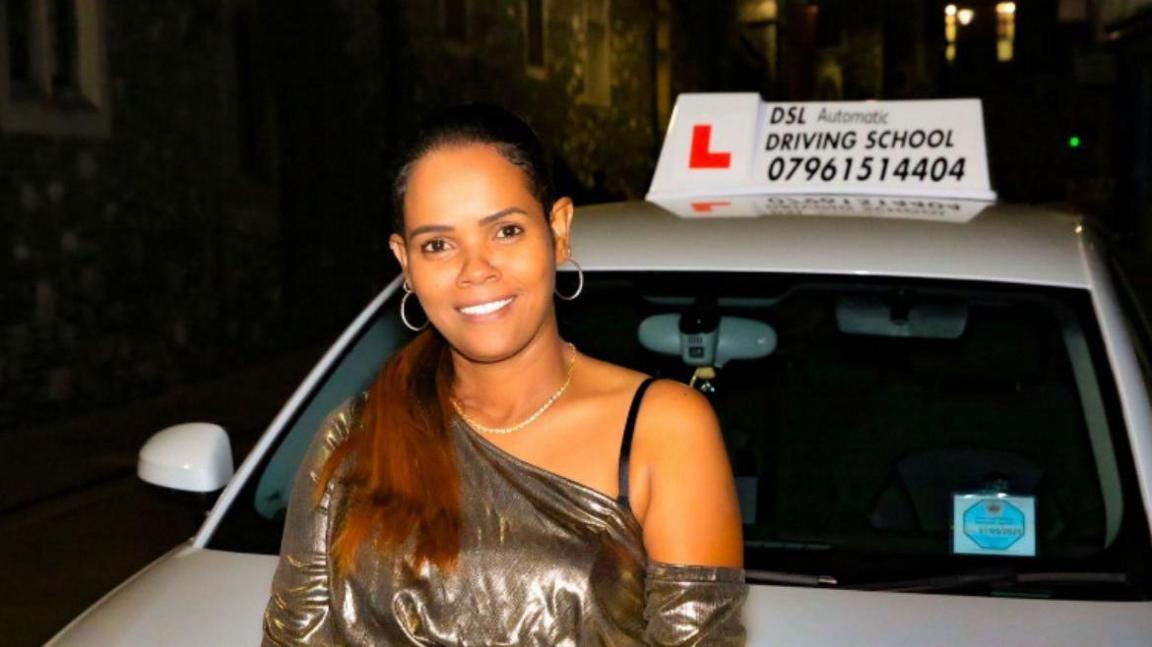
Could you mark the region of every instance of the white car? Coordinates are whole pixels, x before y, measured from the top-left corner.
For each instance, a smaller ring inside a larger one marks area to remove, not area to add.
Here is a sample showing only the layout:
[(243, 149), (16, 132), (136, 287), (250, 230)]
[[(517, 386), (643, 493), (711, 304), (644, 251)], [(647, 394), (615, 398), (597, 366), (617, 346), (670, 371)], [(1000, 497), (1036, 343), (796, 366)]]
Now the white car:
[[(557, 305), (562, 334), (585, 353), (656, 375), (691, 382), (713, 400), (729, 446), (745, 522), (745, 563), (751, 588), (745, 611), (750, 645), (1152, 645), (1152, 434), (1142, 318), (1099, 240), (1079, 217), (1033, 208), (957, 200), (831, 196), (745, 196), (699, 199), (685, 211), (645, 201), (580, 208), (575, 222), (574, 251), (585, 271), (581, 298)], [(257, 645), (277, 554), (290, 484), (299, 460), (325, 413), (367, 386), (381, 363), (409, 335), (398, 319), (399, 280), (388, 286), (347, 329), (292, 397), (233, 476), (227, 437), (209, 426), (187, 426), (159, 433), (141, 453), (141, 475), (153, 482), (200, 491), (227, 486), (198, 534), (124, 583), (59, 633), (49, 645)]]

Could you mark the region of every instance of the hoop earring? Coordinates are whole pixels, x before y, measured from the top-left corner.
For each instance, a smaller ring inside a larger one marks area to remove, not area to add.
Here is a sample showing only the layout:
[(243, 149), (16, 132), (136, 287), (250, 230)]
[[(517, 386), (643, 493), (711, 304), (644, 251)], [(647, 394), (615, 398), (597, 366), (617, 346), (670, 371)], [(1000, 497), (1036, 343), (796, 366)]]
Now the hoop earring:
[(582, 292), (584, 285), (584, 276), (581, 267), (571, 255), (567, 261), (570, 262), (576, 267), (578, 275), (578, 286), (574, 293), (570, 295), (564, 295), (555, 290), (556, 296), (561, 299), (567, 301), (575, 300)]
[(402, 282), (402, 287), (405, 293), (401, 300), (399, 313), (403, 324), (409, 329), (414, 332), (420, 332), (428, 326), (429, 322), (427, 321), (421, 326), (417, 327), (412, 325), (409, 321), (406, 315), (406, 305), (409, 298), (413, 293), (412, 289), (409, 285), (406, 279)]

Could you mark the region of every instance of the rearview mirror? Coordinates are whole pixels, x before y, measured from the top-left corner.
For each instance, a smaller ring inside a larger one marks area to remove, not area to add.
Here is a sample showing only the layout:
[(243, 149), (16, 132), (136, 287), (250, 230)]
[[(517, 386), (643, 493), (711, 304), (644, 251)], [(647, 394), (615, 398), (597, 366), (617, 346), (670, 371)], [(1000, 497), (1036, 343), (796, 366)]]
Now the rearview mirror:
[(166, 428), (153, 435), (141, 448), (138, 459), (137, 474), (143, 481), (166, 488), (190, 492), (212, 492), (222, 489), (233, 476), (233, 460), (229, 437), (224, 429), (218, 425), (207, 423), (187, 423)]
[(696, 327), (685, 330), (684, 314), (669, 314), (650, 315), (639, 325), (638, 338), (644, 347), (654, 352), (681, 357), (687, 366), (712, 366), (723, 368), (729, 360), (758, 359), (769, 355), (776, 349), (777, 337), (775, 330), (767, 324), (758, 320), (728, 316), (718, 316), (706, 322), (702, 328), (696, 320), (689, 322)]

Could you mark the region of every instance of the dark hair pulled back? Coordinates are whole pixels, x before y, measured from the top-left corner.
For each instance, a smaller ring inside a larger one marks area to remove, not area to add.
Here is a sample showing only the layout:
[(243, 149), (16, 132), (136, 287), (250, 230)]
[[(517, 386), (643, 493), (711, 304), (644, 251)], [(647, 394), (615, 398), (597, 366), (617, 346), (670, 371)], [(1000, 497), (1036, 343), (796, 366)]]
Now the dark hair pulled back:
[[(450, 349), (440, 333), (430, 326), (387, 360), (370, 387), (360, 418), (361, 423), (330, 456), (322, 469), (315, 493), (318, 499), (342, 465), (348, 464), (339, 481), (348, 489), (348, 508), (336, 530), (331, 550), (337, 570), (348, 572), (353, 570), (357, 553), (368, 544), (382, 553), (395, 552), (413, 538), (413, 563), (430, 562), (443, 568), (453, 565), (459, 552), (461, 510), (458, 471), (447, 428), (454, 415), (450, 399), (454, 377)], [(419, 131), (396, 171), (393, 189), (393, 230), (404, 237), (404, 202), (412, 169), (426, 154), (444, 147), (483, 144), (494, 146), (504, 158), (524, 171), (531, 191), (548, 217), (556, 198), (548, 162), (539, 138), (523, 120), (500, 106), (472, 104), (448, 108), (432, 116)]]
[(527, 123), (509, 110), (496, 105), (476, 103), (454, 106), (440, 111), (425, 122), (404, 155), (396, 172), (393, 187), (393, 230), (404, 236), (404, 202), (411, 172), (416, 163), (430, 152), (446, 147), (480, 144), (492, 145), (508, 161), (522, 170), (527, 178), (531, 192), (541, 205), (545, 216), (549, 214), (556, 199), (554, 184), (549, 163), (539, 138)]

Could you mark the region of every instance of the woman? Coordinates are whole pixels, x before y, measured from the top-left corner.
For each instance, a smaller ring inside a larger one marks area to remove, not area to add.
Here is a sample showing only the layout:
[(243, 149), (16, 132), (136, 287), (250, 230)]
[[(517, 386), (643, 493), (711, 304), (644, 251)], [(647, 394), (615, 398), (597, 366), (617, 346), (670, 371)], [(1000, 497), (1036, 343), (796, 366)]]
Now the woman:
[(418, 322), (417, 299), (430, 325), (386, 363), (370, 390), (330, 415), (297, 476), (265, 623), (265, 644), (518, 645), (743, 644), (740, 610), (744, 597), (741, 524), (730, 470), (715, 415), (702, 395), (679, 383), (660, 380), (583, 355), (559, 336), (553, 299), (556, 266), (571, 260), (572, 202), (555, 196), (540, 143), (527, 125), (499, 107), (465, 106), (446, 111), (423, 130), (394, 183), (398, 222), (389, 243), (402, 268), (406, 292), (400, 313), (410, 327)]

